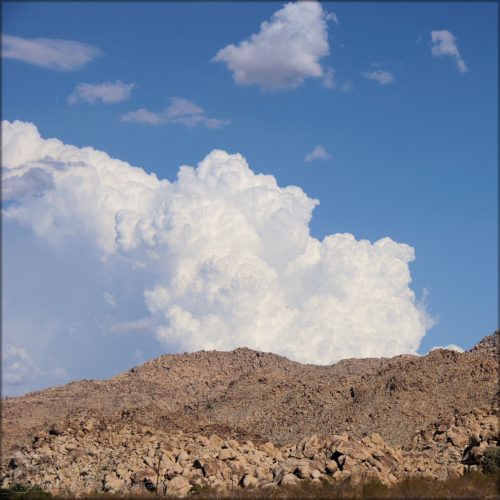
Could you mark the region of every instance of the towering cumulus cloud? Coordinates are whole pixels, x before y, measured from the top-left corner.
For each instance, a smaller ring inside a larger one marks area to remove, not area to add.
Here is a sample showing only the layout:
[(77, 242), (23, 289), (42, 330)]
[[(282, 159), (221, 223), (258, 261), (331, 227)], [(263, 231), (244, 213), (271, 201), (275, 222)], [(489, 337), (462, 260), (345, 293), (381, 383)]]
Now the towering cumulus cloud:
[[(21, 224), (33, 230), (38, 237), (59, 246), (81, 237), (102, 255), (95, 273), (104, 273), (117, 261), (135, 271), (149, 318), (134, 318), (147, 326), (167, 350), (228, 349), (243, 346), (283, 354), (299, 361), (326, 364), (346, 357), (361, 356), (388, 356), (400, 353), (415, 353), (428, 325), (425, 311), (418, 304), (410, 287), (409, 263), (415, 258), (413, 248), (384, 238), (374, 243), (365, 240), (357, 241), (351, 234), (333, 234), (320, 241), (310, 236), (309, 223), (317, 200), (311, 199), (298, 187), (280, 187), (273, 176), (254, 173), (241, 155), (214, 150), (195, 167), (181, 166), (176, 182), (169, 182), (91, 148), (77, 148), (53, 139), (43, 140), (33, 124), (18, 122), (3, 122), (3, 195), (8, 201), (3, 213), (7, 224)], [(118, 285), (104, 290), (96, 290), (96, 296), (113, 297), (113, 312), (117, 312), (123, 294)]]

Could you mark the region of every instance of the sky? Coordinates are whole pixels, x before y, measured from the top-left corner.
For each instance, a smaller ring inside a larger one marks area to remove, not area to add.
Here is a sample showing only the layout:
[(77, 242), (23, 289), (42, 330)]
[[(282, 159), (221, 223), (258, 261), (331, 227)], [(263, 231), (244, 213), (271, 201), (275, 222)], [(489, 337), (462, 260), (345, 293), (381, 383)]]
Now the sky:
[(424, 354), (437, 345), (468, 349), (498, 326), (498, 2), (292, 2), (2, 2), (2, 366), (4, 395), (13, 395), (73, 380), (106, 378), (163, 353), (245, 346), (279, 353), (301, 362), (328, 364), (347, 357)]

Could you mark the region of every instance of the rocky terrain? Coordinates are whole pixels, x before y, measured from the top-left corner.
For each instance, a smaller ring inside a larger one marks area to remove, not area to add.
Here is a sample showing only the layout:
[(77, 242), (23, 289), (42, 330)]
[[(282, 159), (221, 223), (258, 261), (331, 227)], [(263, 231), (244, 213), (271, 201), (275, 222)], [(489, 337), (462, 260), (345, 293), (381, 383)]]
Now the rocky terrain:
[(215, 435), (207, 436), (186, 434), (182, 431), (166, 432), (125, 420), (87, 420), (69, 419), (37, 433), (29, 446), (16, 447), (5, 467), (2, 483), (4, 488), (17, 484), (37, 485), (52, 493), (66, 495), (82, 495), (105, 491), (115, 493), (142, 493), (148, 491), (181, 496), (206, 486), (223, 491), (240, 488), (274, 488), (307, 480), (317, 482), (322, 480), (360, 482), (374, 478), (388, 486), (403, 478), (419, 476), (434, 479), (458, 478), (468, 470), (477, 469), (488, 446), (499, 446), (498, 413), (476, 408), (472, 413), (456, 416), (448, 421), (439, 421), (415, 433), (411, 447), (401, 448), (388, 446), (377, 432), (357, 440), (345, 433), (326, 437), (311, 436), (291, 445), (276, 447), (270, 442), (257, 444), (249, 440), (240, 442)]
[(17, 484), (36, 484), (49, 491), (62, 493), (152, 491), (181, 495), (208, 485), (223, 490), (252, 487), (272, 488), (306, 480), (347, 480), (357, 482), (374, 477), (387, 485), (411, 475), (440, 479), (459, 476), (468, 470), (477, 468), (488, 446), (499, 446), (498, 413), (498, 331), (466, 353), (438, 349), (423, 357), (405, 355), (389, 359), (349, 359), (328, 367), (297, 364), (279, 356), (242, 349), (229, 352), (202, 352), (179, 355), (165, 355), (107, 381), (82, 381), (2, 401), (2, 488)]

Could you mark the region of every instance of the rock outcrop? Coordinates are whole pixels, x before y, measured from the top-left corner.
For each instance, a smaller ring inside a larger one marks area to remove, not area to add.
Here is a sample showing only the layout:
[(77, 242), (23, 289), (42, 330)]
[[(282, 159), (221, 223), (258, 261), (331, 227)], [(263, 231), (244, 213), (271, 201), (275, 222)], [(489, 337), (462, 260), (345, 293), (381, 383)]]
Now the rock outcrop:
[(475, 408), (473, 413), (457, 416), (450, 421), (440, 421), (415, 433), (412, 446), (406, 449), (390, 447), (377, 432), (357, 440), (346, 434), (308, 437), (295, 444), (279, 447), (270, 442), (257, 444), (249, 440), (241, 442), (216, 436), (190, 435), (181, 431), (167, 433), (123, 419), (115, 421), (70, 419), (52, 426), (34, 436), (32, 443), (13, 451), (1, 477), (2, 487), (11, 487), (15, 484), (37, 485), (52, 493), (72, 496), (105, 492), (134, 494), (148, 491), (183, 497), (194, 490), (208, 486), (225, 493), (240, 488), (272, 488), (308, 481), (347, 481), (356, 484), (373, 478), (388, 486), (410, 475), (436, 479), (455, 478), (479, 466), (486, 446), (499, 445), (498, 414)]

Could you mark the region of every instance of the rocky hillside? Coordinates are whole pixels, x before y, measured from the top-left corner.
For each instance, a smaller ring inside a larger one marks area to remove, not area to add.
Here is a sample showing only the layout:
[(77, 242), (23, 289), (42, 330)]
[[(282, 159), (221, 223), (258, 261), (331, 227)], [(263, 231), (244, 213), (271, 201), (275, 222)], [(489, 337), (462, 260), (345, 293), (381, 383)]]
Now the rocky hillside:
[(496, 343), (499, 335), (498, 331), (466, 353), (438, 349), (423, 357), (404, 355), (388, 359), (356, 359), (344, 360), (332, 366), (303, 365), (273, 354), (240, 349), (230, 352), (200, 352), (177, 355), (164, 355), (111, 379), (103, 381), (80, 381), (3, 401), (2, 412), (4, 446), (28, 443), (34, 432), (67, 417), (101, 416), (122, 418), (161, 429), (210, 434), (214, 431), (227, 438), (251, 439), (258, 442), (271, 440), (280, 445), (317, 433), (320, 428), (324, 434), (349, 433), (356, 437), (377, 431), (390, 445), (404, 445), (410, 443), (415, 429), (424, 427), (437, 419), (472, 410), (476, 406), (491, 407), (497, 398), (498, 380), (498, 364), (496, 354), (489, 346)]
[(456, 416), (450, 421), (439, 421), (415, 433), (411, 448), (405, 449), (388, 446), (377, 432), (357, 440), (346, 433), (322, 438), (316, 436), (306, 437), (297, 443), (277, 448), (270, 442), (256, 444), (249, 440), (243, 442), (214, 435), (208, 436), (187, 434), (181, 431), (166, 432), (124, 420), (85, 420), (71, 419), (36, 434), (29, 446), (16, 447), (4, 469), (0, 485), (6, 489), (16, 484), (37, 485), (50, 492), (66, 496), (90, 494), (101, 492), (137, 494), (149, 492), (181, 496), (204, 487), (210, 487), (230, 494), (231, 490), (258, 487), (264, 490), (307, 481), (348, 481), (355, 484), (371, 479), (389, 485), (408, 477), (423, 477), (429, 479), (459, 478), (467, 470), (477, 468), (487, 447), (499, 445), (498, 414), (476, 408), (472, 413)]
[(500, 336), (499, 331), (497, 331), (491, 335), (485, 337), (468, 352), (477, 355), (482, 356), (493, 359), (500, 359)]
[[(286, 447), (316, 434), (320, 441), (346, 433), (350, 441), (361, 443), (373, 434), (379, 435), (385, 446), (411, 453), (422, 442), (415, 438), (415, 432), (431, 428), (437, 423), (447, 430), (463, 425), (455, 419), (483, 408), (484, 415), (491, 415), (498, 402), (498, 331), (465, 353), (439, 349), (424, 356), (403, 355), (388, 359), (358, 359), (344, 360), (332, 366), (303, 365), (273, 354), (240, 349), (230, 352), (203, 352), (162, 356), (106, 381), (80, 381), (15, 398), (8, 398), (2, 402), (2, 458), (11, 460), (13, 453), (24, 453), (26, 463), (39, 463), (29, 454), (41, 443), (53, 451), (46, 456), (56, 461), (63, 459), (57, 455), (62, 446), (67, 451), (80, 450), (85, 457), (89, 446), (98, 454), (101, 446), (107, 446), (95, 432), (110, 426), (118, 436), (122, 432), (143, 436), (145, 428), (154, 434), (156, 443), (171, 442), (174, 437), (185, 436), (187, 447), (195, 446), (196, 436), (217, 436), (228, 443), (251, 441), (256, 448), (267, 441), (278, 447)], [(89, 466), (98, 477), (101, 470), (111, 470), (114, 464), (103, 458)], [(58, 443), (58, 432), (46, 435), (47, 430), (59, 426), (69, 442), (84, 440), (74, 448), (67, 442)], [(100, 423), (86, 431), (81, 423), (89, 421)], [(461, 441), (459, 453), (463, 453), (463, 439), (470, 440), (468, 433)], [(18, 474), (26, 473), (24, 466), (17, 466)], [(460, 465), (456, 455), (451, 462)], [(176, 453), (170, 458), (179, 463)], [(282, 449), (285, 459), (291, 458)], [(124, 479), (115, 471), (118, 479)]]

